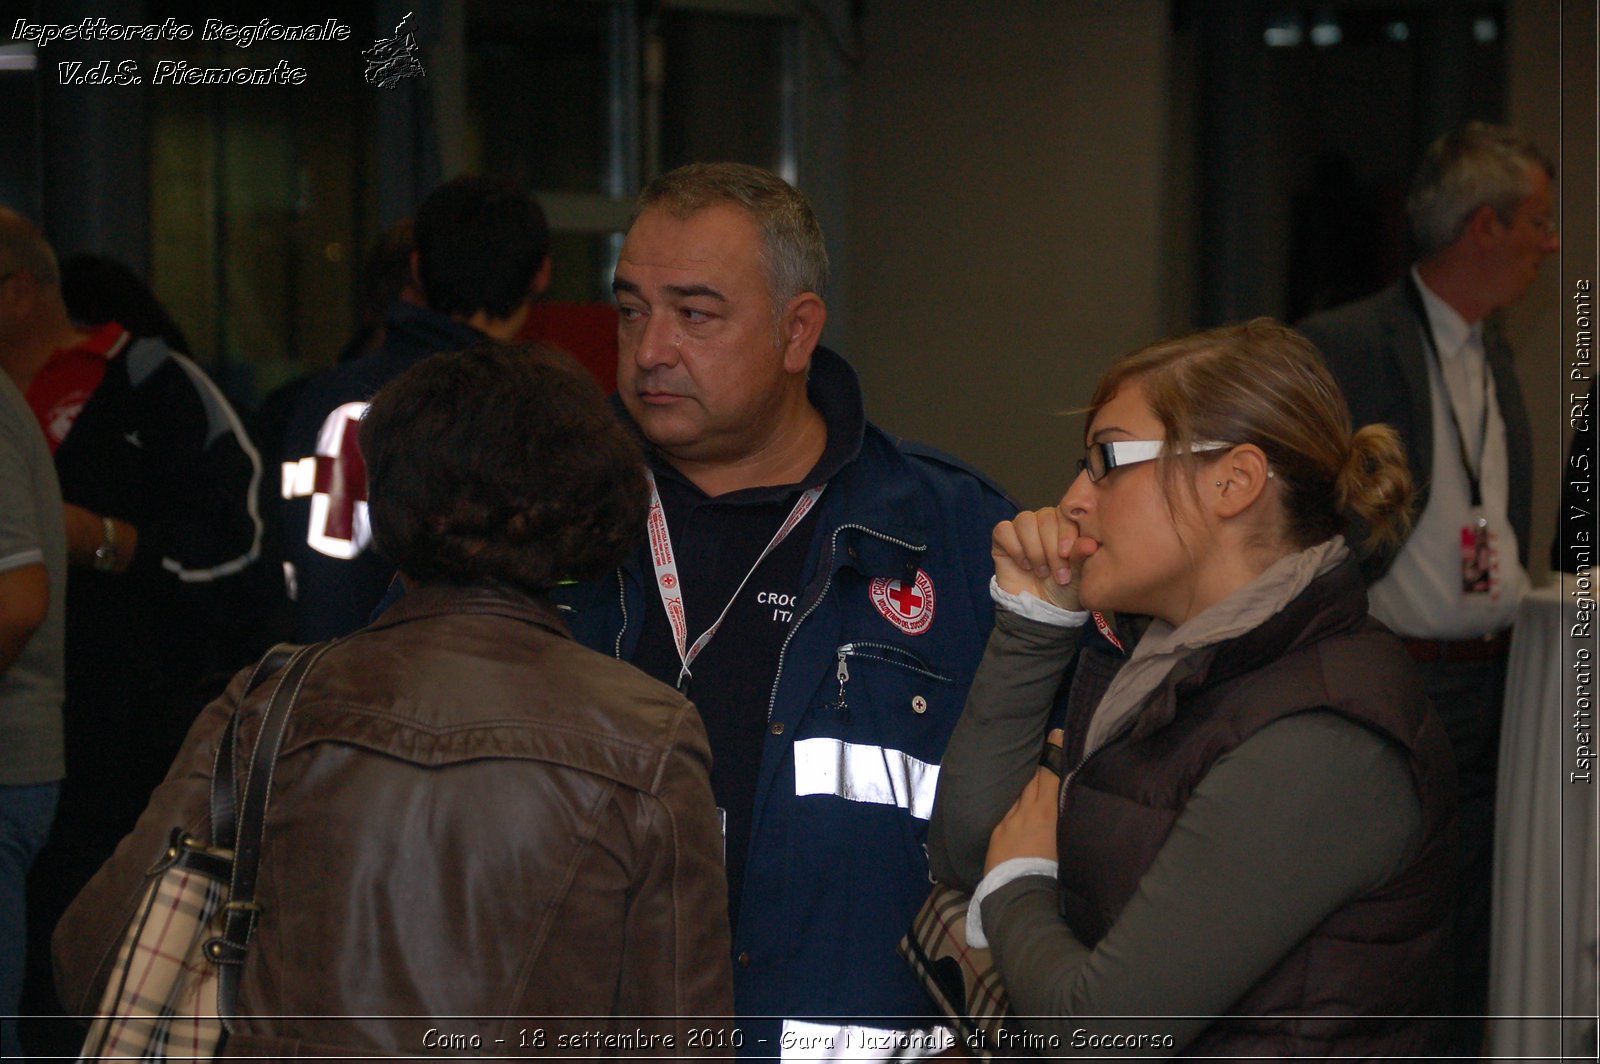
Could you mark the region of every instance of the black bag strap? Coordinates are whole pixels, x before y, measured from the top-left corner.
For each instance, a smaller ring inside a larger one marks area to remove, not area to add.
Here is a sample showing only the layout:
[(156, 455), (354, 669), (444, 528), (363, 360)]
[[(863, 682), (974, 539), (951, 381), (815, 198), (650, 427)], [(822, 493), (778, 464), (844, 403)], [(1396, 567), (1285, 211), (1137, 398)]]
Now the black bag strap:
[[(237, 800), (235, 737), (237, 708), (222, 734), (213, 771), (210, 798), (211, 845), (215, 849), (232, 851), (235, 841), (235, 817)], [(294, 644), (280, 643), (271, 648), (257, 663), (246, 685), (241, 702), (284, 667), (299, 648)]]
[(254, 899), (267, 807), (276, 761), (294, 702), (309, 670), (332, 643), (322, 643), (298, 649), (284, 668), (262, 720), (238, 803), (238, 834), (234, 848), (233, 877), (226, 906), (222, 936), (207, 943), (208, 957), (219, 965), (219, 1014), (226, 1028), (233, 1015), (239, 976), (258, 912)]

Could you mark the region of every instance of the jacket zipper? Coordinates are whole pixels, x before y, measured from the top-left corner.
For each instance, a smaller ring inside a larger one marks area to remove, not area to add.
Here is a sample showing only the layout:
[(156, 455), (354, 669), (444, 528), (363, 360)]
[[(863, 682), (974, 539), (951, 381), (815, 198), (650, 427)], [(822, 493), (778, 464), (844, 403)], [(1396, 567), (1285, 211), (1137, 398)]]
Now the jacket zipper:
[[(898, 668), (902, 668), (944, 683), (952, 683), (952, 679), (935, 672), (925, 666), (917, 656), (906, 650), (893, 644), (871, 641), (853, 641), (837, 648), (842, 680), (848, 679), (845, 669), (845, 659), (852, 656), (882, 662)], [(861, 650), (884, 651), (888, 654), (865, 653)], [(904, 655), (897, 659), (893, 654)]]
[[(833, 559), (837, 551), (837, 537), (845, 529), (854, 529), (910, 551), (921, 553), (926, 551), (926, 545), (918, 546), (875, 531), (859, 524), (845, 524), (837, 527), (831, 536), (827, 560), (828, 574), (822, 589), (791, 627), (783, 642), (769, 698), (767, 721), (771, 722), (786, 660), (787, 649), (795, 634), (823, 600), (831, 587), (834, 572)], [(847, 680), (848, 672), (841, 660), (840, 670)]]
[(849, 672), (845, 654), (842, 648), (838, 654), (838, 663), (836, 673), (838, 684), (838, 693), (833, 708), (844, 714), (848, 720), (848, 706), (846, 700), (846, 688), (849, 678)]
[(1131, 728), (1134, 721), (1130, 719), (1116, 732), (1102, 738), (1096, 746), (1087, 752), (1062, 780), (1058, 795), (1058, 822), (1064, 814), (1068, 788), (1079, 772), (1092, 757)]
[[(840, 646), (837, 650), (837, 667), (838, 695), (830, 707), (849, 719), (849, 713), (846, 690), (850, 676), (847, 658), (854, 657), (879, 662), (927, 677), (937, 682), (949, 683), (953, 681), (922, 666), (916, 656), (894, 645), (868, 641), (858, 641)], [(909, 661), (879, 654), (862, 653), (857, 648), (870, 648), (896, 652), (905, 656)]]
[(622, 646), (628, 623), (628, 613), (626, 605), (626, 597), (625, 578), (623, 570), (620, 566), (616, 569), (622, 620), (614, 645), (614, 657), (621, 661), (622, 657)]

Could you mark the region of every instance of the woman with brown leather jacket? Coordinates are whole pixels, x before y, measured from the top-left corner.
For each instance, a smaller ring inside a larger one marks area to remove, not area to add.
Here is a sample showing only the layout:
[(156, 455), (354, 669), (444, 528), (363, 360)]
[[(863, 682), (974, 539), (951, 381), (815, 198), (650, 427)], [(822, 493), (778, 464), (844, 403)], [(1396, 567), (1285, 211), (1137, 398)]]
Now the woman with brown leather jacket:
[[(591, 578), (616, 566), (642, 527), (647, 497), (640, 455), (589, 379), (565, 355), (487, 344), (423, 361), (380, 391), (361, 426), (375, 545), (398, 565), (410, 593), (367, 628), (329, 644), (308, 673), (292, 710), (271, 787), (259, 873), (259, 913), (239, 981), (237, 1015), (224, 1051), (242, 1056), (548, 1052), (697, 1054), (689, 1034), (732, 1009), (726, 895), (706, 736), (693, 707), (674, 691), (626, 665), (577, 646), (544, 592), (562, 580)], [(53, 946), (62, 998), (78, 1013), (95, 1013), (120, 936), (176, 825), (209, 838), (208, 792), (220, 735), (237, 710), (241, 749), (248, 750), (272, 684), (246, 697), (244, 675), (200, 717), (137, 827), (69, 909)]]

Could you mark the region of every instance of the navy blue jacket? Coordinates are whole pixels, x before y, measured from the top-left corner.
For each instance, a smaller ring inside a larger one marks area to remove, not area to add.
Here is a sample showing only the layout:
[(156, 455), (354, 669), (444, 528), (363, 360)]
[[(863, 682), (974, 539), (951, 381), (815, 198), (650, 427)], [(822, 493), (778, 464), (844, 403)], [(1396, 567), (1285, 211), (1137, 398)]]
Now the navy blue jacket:
[[(1018, 505), (982, 475), (935, 450), (895, 439), (865, 421), (859, 448), (823, 493), (794, 614), (765, 706), (750, 707), (768, 720), (734, 949), (735, 1000), (748, 1053), (777, 1054), (781, 1017), (885, 1027), (927, 1026), (931, 1005), (895, 948), (932, 886), (924, 843), (938, 767), (992, 626), (990, 537), (993, 524), (1016, 515)], [(642, 547), (613, 575), (555, 594), (578, 641), (624, 660), (632, 659), (644, 620), (646, 596), (657, 594), (646, 548)], [(844, 359), (820, 347), (813, 357), (810, 391), (827, 390), (831, 404), (861, 405), (859, 382)], [(932, 623), (914, 635), (884, 617), (872, 594), (877, 580), (880, 603), (887, 592), (932, 591)]]
[(299, 401), (285, 433), (285, 492), (280, 512), (284, 555), (295, 571), (294, 640), (312, 642), (345, 635), (365, 626), (394, 576), (394, 567), (371, 547), (365, 507), (365, 470), (353, 437), (366, 403), (390, 380), (434, 353), (460, 350), (487, 339), (474, 328), (425, 308), (397, 302), (387, 311), (385, 340), (377, 351), (329, 369), (312, 380)]

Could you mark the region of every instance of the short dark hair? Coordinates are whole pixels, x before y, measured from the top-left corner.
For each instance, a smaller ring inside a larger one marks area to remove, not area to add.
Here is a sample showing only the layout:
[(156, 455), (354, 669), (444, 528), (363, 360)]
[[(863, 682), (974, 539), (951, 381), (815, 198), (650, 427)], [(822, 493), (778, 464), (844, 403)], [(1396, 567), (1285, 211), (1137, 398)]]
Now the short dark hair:
[(543, 211), (534, 199), (506, 181), (477, 175), (461, 175), (435, 188), (418, 207), (413, 226), (419, 265), (419, 278), (428, 307), (442, 314), (468, 317), (481, 310), (496, 318), (507, 318), (529, 295), (530, 284), (549, 251), (549, 228)]
[(158, 337), (171, 349), (182, 354), (192, 353), (185, 335), (153, 292), (131, 268), (109, 257), (79, 253), (59, 263), (60, 292), (71, 319), (81, 325), (99, 325), (115, 321), (137, 337)]
[(650, 209), (660, 209), (681, 220), (719, 204), (732, 204), (748, 211), (761, 232), (763, 261), (775, 313), (780, 315), (792, 298), (806, 291), (821, 296), (828, 280), (829, 261), (821, 228), (808, 200), (778, 175), (758, 167), (737, 163), (691, 163), (655, 178), (637, 197), (633, 220)]
[(566, 580), (590, 580), (615, 567), (643, 536), (648, 500), (642, 457), (637, 444), (608, 407), (593, 379), (566, 355), (552, 349), (485, 342), (459, 352), (433, 355), (391, 381), (375, 397), (361, 425), (359, 442), (367, 467), (370, 518), (375, 547), (412, 581), (470, 586), (505, 585), (539, 594)]

